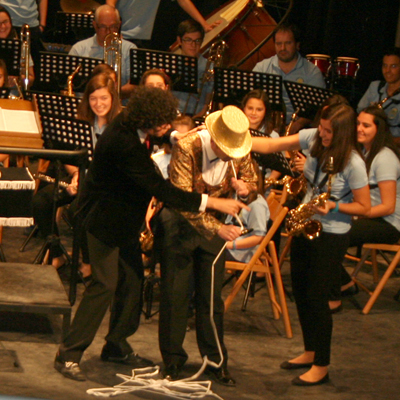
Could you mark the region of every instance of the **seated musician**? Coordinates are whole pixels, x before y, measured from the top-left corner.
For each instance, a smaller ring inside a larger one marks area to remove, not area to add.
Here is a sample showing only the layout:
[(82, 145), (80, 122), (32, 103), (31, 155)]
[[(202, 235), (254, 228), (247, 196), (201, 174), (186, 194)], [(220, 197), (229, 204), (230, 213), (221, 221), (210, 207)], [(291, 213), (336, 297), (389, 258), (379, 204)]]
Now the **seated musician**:
[[(325, 88), (325, 82), (322, 74), (319, 68), (300, 55), (299, 51), (300, 45), (300, 35), (297, 27), (292, 24), (282, 24), (273, 36), (276, 54), (272, 57), (264, 60), (256, 64), (252, 71), (278, 75), (282, 76), (283, 80), (297, 82), (315, 86)], [(286, 109), (286, 124), (289, 124), (292, 115), (294, 110), (285, 88), (283, 86), (283, 98)], [(300, 118), (292, 125), (290, 133), (296, 133), (312, 121), (304, 118)]]
[[(204, 37), (204, 30), (198, 22), (191, 20), (186, 20), (179, 24), (177, 32), (177, 40), (180, 47), (180, 53), (187, 56), (197, 57), (198, 61), (198, 89), (202, 88), (202, 81), (206, 78), (207, 70), (207, 59), (201, 55), (200, 50)], [(212, 97), (213, 83), (206, 80), (200, 94), (198, 94), (179, 92), (175, 91), (174, 94), (179, 100), (179, 111), (183, 114), (187, 114), (192, 116), (195, 118), (204, 116)], [(198, 95), (201, 95), (200, 99), (198, 99)]]
[[(19, 40), (17, 33), (13, 26), (10, 14), (6, 8), (0, 5), (0, 39), (12, 39)], [(29, 77), (28, 75), (29, 81), (29, 86), (31, 86), (35, 78), (34, 70), (33, 61), (31, 56), (29, 56)], [(4, 86), (11, 87), (15, 87), (14, 79), (18, 79), (18, 77), (12, 76), (8, 76), (8, 80)], [(22, 64), (25, 60), (21, 60), (21, 81), (25, 80), (25, 75), (22, 73), (25, 71), (25, 67)]]
[(388, 119), (390, 130), (397, 144), (400, 145), (400, 111), (399, 107), (400, 103), (400, 51), (397, 47), (386, 52), (383, 58), (382, 67), (382, 74), (385, 80), (372, 81), (367, 90), (359, 102), (356, 110), (359, 112), (371, 104), (376, 103), (383, 102), (382, 107)]
[[(69, 53), (71, 55), (101, 59), (104, 57), (104, 41), (107, 35), (114, 32), (119, 32), (121, 24), (118, 10), (107, 5), (104, 5), (97, 8), (95, 12), (95, 17), (93, 24), (96, 33), (93, 37), (80, 41), (73, 45)], [(134, 85), (129, 84), (130, 72), (130, 50), (137, 47), (133, 44), (123, 39), (122, 40), (122, 52), (121, 56), (122, 60), (121, 71), (121, 98), (124, 99), (128, 98), (134, 89)]]
[(142, 76), (139, 84), (148, 87), (157, 87), (163, 90), (171, 90), (171, 82), (170, 78), (163, 70), (154, 68), (155, 69), (150, 69), (144, 72)]
[[(366, 218), (359, 218), (353, 221), (350, 231), (349, 247), (355, 246), (359, 247), (366, 243), (396, 244), (400, 238), (400, 152), (394, 141), (389, 129), (389, 125), (384, 111), (375, 105), (366, 108), (359, 113), (357, 120), (357, 137), (358, 145), (363, 154), (366, 161), (371, 200), (371, 209)], [(358, 294), (358, 288), (345, 269), (341, 265), (341, 288), (337, 287), (331, 292), (330, 305), (332, 312), (342, 311), (341, 297)]]
[[(224, 274), (224, 258), (220, 258), (215, 267), (214, 318), (224, 358), (222, 362), (210, 321), (211, 265), (225, 242), (234, 240), (242, 233), (239, 227), (224, 224), (225, 216), (209, 212), (186, 212), (180, 213), (166, 206), (157, 217), (156, 241), (162, 246), (161, 261), (161, 283), (159, 335), (160, 349), (165, 367), (164, 376), (168, 379), (177, 380), (188, 357), (183, 345), (187, 324), (189, 302), (191, 298), (194, 277), (197, 340), (201, 355), (214, 363), (205, 370), (216, 383), (232, 386), (236, 383), (227, 370), (227, 351), (223, 342), (223, 316), (224, 306), (221, 296), (222, 283)], [(236, 192), (239, 198), (244, 197), (248, 200), (256, 195), (257, 176), (250, 158), (248, 120), (241, 110), (233, 106), (227, 106), (222, 110), (210, 114), (205, 121), (207, 128), (182, 139), (174, 146), (170, 168), (170, 180), (176, 186), (188, 192), (206, 193), (213, 198), (232, 197)]]

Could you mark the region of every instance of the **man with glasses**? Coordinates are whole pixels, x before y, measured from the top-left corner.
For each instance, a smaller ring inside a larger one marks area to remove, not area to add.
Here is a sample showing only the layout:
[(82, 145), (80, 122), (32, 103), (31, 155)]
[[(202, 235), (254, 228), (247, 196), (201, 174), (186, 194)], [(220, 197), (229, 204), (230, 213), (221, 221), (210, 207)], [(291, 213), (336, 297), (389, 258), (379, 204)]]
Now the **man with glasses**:
[[(200, 54), (200, 50), (205, 34), (204, 30), (200, 24), (193, 20), (185, 20), (179, 24), (177, 34), (177, 41), (180, 48), (180, 53), (187, 56), (196, 57), (198, 60), (198, 89), (200, 89), (207, 66), (207, 59)], [(196, 117), (201, 117), (206, 113), (209, 102), (210, 102), (213, 88), (213, 83), (209, 81), (206, 81), (203, 88), (200, 99), (196, 95), (182, 92), (174, 92), (175, 96), (179, 99), (179, 111), (183, 114), (187, 114)], [(211, 64), (209, 68), (213, 68)]]
[[(114, 32), (119, 32), (121, 27), (120, 16), (118, 10), (107, 5), (104, 5), (97, 8), (95, 13), (95, 17), (93, 24), (96, 33), (93, 37), (77, 42), (71, 49), (69, 54), (84, 57), (103, 59), (104, 55), (104, 41), (107, 35)], [(129, 64), (130, 53), (130, 49), (137, 47), (134, 44), (122, 39), (121, 72), (121, 98), (125, 99), (129, 97), (134, 88), (129, 82), (130, 62)]]

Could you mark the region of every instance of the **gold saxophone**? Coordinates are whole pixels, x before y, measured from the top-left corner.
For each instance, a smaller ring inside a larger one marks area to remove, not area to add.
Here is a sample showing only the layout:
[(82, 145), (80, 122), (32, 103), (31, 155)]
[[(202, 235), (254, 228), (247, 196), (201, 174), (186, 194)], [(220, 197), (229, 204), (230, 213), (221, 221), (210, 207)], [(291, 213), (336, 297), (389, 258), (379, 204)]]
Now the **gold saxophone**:
[(71, 96), (71, 97), (75, 96), (75, 94), (73, 90), (73, 80), (75, 76), (80, 70), (82, 66), (80, 63), (76, 68), (71, 75), (68, 76), (67, 81), (67, 90), (63, 90), (62, 89), (61, 94)]
[[(226, 42), (222, 40), (213, 43), (210, 48), (205, 71), (203, 75), (202, 79), (196, 100), (196, 104), (193, 113), (195, 116), (206, 83), (212, 80), (214, 76), (214, 67), (222, 67), (224, 54), (228, 46)], [(212, 91), (210, 104), (209, 102), (207, 109), (205, 116), (207, 116), (211, 112), (213, 104), (213, 100), (214, 90)], [(184, 115), (185, 113), (189, 102), (190, 96), (189, 96), (184, 109)], [(211, 69), (211, 64), (214, 66)]]
[(286, 228), (289, 235), (298, 235), (302, 233), (304, 236), (310, 240), (317, 238), (322, 230), (322, 224), (318, 221), (310, 218), (315, 214), (314, 207), (323, 207), (328, 199), (330, 198), (333, 173), (333, 159), (331, 156), (326, 166), (326, 170), (328, 174), (327, 192), (321, 194), (314, 198), (307, 203), (301, 204), (296, 208), (288, 212), (288, 217), (286, 221)]
[[(271, 178), (266, 178), (264, 182), (266, 188), (274, 184), (280, 185), (284, 185), (286, 187), (288, 194), (293, 196), (297, 196), (302, 193), (304, 196), (307, 186), (307, 180), (302, 173), (298, 178), (294, 178), (288, 175), (279, 180), (275, 180)], [(290, 130), (301, 108), (297, 108), (292, 115), (291, 120), (289, 124), (286, 129), (285, 136), (289, 136)], [(298, 154), (298, 151), (288, 151), (290, 158), (290, 167), (292, 167), (296, 158)]]
[(390, 98), (396, 96), (399, 92), (400, 94), (400, 88), (399, 88), (395, 90), (392, 95), (386, 97), (376, 104), (378, 108), (383, 108), (383, 104), (387, 102)]

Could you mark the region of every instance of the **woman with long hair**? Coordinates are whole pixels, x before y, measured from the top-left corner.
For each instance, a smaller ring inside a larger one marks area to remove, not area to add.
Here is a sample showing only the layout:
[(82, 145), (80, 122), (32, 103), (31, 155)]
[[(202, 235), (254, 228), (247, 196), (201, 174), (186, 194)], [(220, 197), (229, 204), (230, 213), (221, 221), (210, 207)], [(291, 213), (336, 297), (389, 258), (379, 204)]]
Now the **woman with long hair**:
[(340, 281), (340, 263), (348, 247), (351, 216), (366, 216), (370, 211), (370, 200), (367, 175), (364, 161), (357, 150), (356, 135), (356, 118), (352, 108), (343, 104), (328, 106), (322, 112), (319, 126), (316, 133), (312, 130), (304, 130), (297, 134), (275, 139), (253, 138), (253, 151), (268, 153), (286, 150), (308, 149), (310, 153), (304, 167), (304, 174), (308, 181), (307, 192), (302, 203), (308, 203), (321, 193), (327, 192), (328, 175), (327, 166), (333, 158), (333, 169), (328, 173), (333, 175), (330, 198), (320, 206), (309, 204), (310, 212), (314, 214), (312, 218), (320, 221), (322, 229), (319, 236), (311, 241), (303, 235), (293, 237), (291, 252), (291, 265), (292, 287), (303, 335), (304, 351), (301, 355), (281, 364), (281, 368), (290, 370), (304, 368), (310, 368), (307, 372), (294, 379), (291, 384), (301, 386), (309, 386), (321, 384), (329, 381), (328, 367), (330, 362), (332, 327), (332, 315), (329, 308), (329, 290)]
[[(377, 106), (373, 105), (361, 111), (357, 119), (357, 137), (358, 145), (364, 156), (367, 169), (371, 199), (371, 209), (365, 218), (359, 218), (353, 222), (350, 232), (350, 242), (349, 247), (355, 246), (359, 247), (366, 243), (381, 243), (392, 244), (397, 243), (400, 238), (400, 152), (393, 139), (385, 112)], [(353, 295), (359, 291), (342, 265), (341, 286), (341, 293), (334, 290), (331, 297), (332, 307), (341, 308), (340, 296)]]
[(99, 135), (101, 135), (109, 123), (118, 115), (121, 110), (121, 106), (115, 86), (115, 83), (108, 73), (99, 73), (89, 80), (84, 91), (83, 97), (78, 109), (78, 118), (88, 121), (93, 126), (93, 139), (95, 144)]

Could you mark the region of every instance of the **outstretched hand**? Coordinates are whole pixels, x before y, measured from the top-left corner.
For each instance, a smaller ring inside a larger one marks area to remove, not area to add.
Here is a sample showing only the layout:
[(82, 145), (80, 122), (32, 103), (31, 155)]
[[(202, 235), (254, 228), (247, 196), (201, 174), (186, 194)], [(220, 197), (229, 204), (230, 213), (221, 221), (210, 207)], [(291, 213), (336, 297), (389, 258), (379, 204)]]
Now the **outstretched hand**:
[(209, 208), (220, 211), (220, 212), (234, 216), (234, 215), (239, 213), (242, 208), (244, 208), (249, 211), (250, 211), (249, 207), (243, 203), (239, 201), (232, 199), (216, 198), (209, 196), (207, 200), (207, 208)]

